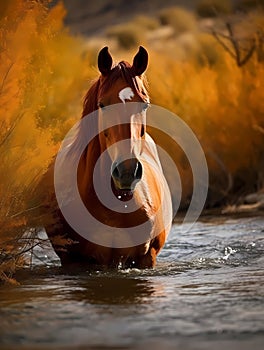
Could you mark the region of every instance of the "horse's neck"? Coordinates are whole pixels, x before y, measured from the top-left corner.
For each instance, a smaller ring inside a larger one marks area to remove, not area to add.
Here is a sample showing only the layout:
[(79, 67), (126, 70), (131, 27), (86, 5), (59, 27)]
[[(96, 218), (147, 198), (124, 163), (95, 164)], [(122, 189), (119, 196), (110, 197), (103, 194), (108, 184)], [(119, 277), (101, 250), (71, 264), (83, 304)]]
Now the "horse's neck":
[(100, 156), (100, 147), (98, 137), (94, 137), (96, 138), (90, 142), (88, 146), (87, 146), (80, 159), (78, 170), (78, 182), (80, 191), (84, 193), (87, 193), (91, 191), (93, 187), (93, 175), (95, 166), (97, 161)]
[(96, 111), (98, 107), (97, 105), (100, 86), (100, 78), (90, 88), (85, 97), (82, 118), (88, 118), (86, 123), (82, 124), (86, 127), (79, 129), (79, 133), (76, 141), (82, 145), (83, 141), (87, 139), (93, 139), (89, 143), (82, 155), (79, 163), (78, 174), (78, 182), (80, 191), (87, 194), (93, 191), (93, 180), (95, 166), (98, 160), (99, 163), (96, 174), (96, 179), (100, 181), (101, 186), (105, 186), (109, 180), (107, 176), (110, 172), (111, 162), (107, 155), (100, 158), (102, 152), (98, 134), (99, 133), (98, 126), (98, 116)]

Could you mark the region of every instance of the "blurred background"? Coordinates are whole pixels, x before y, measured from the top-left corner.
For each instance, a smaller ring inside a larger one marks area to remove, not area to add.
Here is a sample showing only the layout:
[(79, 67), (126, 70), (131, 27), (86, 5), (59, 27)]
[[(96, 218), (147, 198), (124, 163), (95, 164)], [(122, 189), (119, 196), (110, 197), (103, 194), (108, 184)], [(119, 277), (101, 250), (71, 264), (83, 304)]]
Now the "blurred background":
[[(90, 2), (84, 0), (44, 1), (6, 0), (0, 2), (0, 144), (0, 222), (1, 228), (0, 237), (1, 279), (9, 278), (16, 266), (23, 264), (23, 252), (31, 247), (35, 227), (42, 225), (43, 220), (33, 211), (44, 203), (32, 201), (32, 194), (57, 151), (61, 141), (72, 125), (80, 118), (83, 98), (92, 82), (99, 74), (96, 67), (98, 50), (107, 45), (117, 61), (123, 59), (131, 61), (140, 44), (149, 51), (150, 60), (147, 76), (152, 103), (166, 108), (176, 114), (186, 122), (197, 136), (204, 150), (209, 168), (209, 190), (205, 210), (220, 214), (251, 210), (263, 210), (264, 196), (264, 27), (264, 0), (205, 0), (181, 1), (165, 0), (117, 1), (99, 0)], [(172, 155), (181, 176), (183, 191), (180, 210), (187, 210), (192, 193), (192, 173), (185, 155), (175, 146)], [(27, 241), (23, 235), (25, 231), (33, 233)], [(165, 138), (161, 143), (171, 149), (169, 142)]]

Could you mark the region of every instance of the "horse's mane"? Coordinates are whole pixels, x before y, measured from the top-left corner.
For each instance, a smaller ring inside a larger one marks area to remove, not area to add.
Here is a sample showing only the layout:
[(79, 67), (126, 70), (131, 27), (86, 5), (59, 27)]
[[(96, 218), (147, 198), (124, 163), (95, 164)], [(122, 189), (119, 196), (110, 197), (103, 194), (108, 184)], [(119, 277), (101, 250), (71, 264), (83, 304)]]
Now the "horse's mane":
[(136, 76), (134, 69), (128, 62), (121, 61), (112, 68), (109, 74), (106, 79), (102, 80), (101, 76), (96, 80), (88, 91), (84, 98), (82, 118), (90, 113), (98, 109), (97, 102), (98, 94), (105, 91), (109, 90), (118, 79), (121, 78), (132, 88), (133, 88), (136, 93), (142, 100), (144, 102), (148, 101), (147, 82), (145, 76), (141, 76), (143, 83), (143, 89), (140, 89), (137, 83)]

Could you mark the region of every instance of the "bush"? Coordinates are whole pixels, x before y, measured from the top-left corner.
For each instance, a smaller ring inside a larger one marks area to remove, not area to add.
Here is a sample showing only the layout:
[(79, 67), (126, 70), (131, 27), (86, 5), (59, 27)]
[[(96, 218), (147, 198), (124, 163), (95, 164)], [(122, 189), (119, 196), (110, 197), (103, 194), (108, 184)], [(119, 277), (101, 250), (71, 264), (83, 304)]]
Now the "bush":
[(116, 25), (108, 28), (106, 34), (108, 37), (112, 38), (116, 38), (118, 45), (122, 48), (127, 50), (135, 47), (141, 44), (144, 40), (145, 36), (140, 29), (131, 23), (127, 23), (127, 24)]
[(143, 15), (137, 15), (133, 20), (134, 25), (141, 27), (142, 29), (149, 30), (154, 30), (158, 28), (160, 24), (159, 25), (159, 21), (155, 18)]
[[(197, 38), (201, 48), (195, 56), (191, 54), (184, 62), (175, 60), (172, 54), (162, 51), (159, 55), (152, 53), (148, 76), (152, 102), (168, 109), (180, 116), (192, 129), (198, 137), (207, 156), (216, 159), (209, 164), (210, 186), (214, 186), (214, 193), (222, 193), (220, 204), (230, 195), (234, 196), (232, 200), (236, 199), (242, 192), (254, 192), (259, 185), (259, 180), (264, 174), (263, 160), (264, 148), (263, 138), (264, 132), (264, 90), (261, 83), (264, 78), (264, 64), (258, 61), (255, 56), (242, 68), (238, 67), (231, 56), (219, 46), (215, 46), (214, 39), (207, 34)], [(183, 189), (187, 197), (191, 194), (192, 182), (184, 183)], [(182, 164), (175, 154), (175, 160), (181, 175)], [(197, 56), (202, 64), (196, 64)], [(207, 60), (213, 64), (204, 64)], [(228, 177), (232, 186), (228, 186)], [(189, 177), (184, 174), (184, 181)]]
[[(92, 70), (83, 56), (83, 42), (70, 36), (63, 28), (63, 17), (65, 12), (61, 2), (48, 12), (42, 1), (32, 1), (10, 0), (0, 21), (0, 106), (0, 152), (1, 156), (0, 173), (0, 280), (8, 280), (17, 265), (22, 263), (22, 256), (24, 251), (29, 249), (33, 241), (21, 239), (25, 231), (28, 231), (31, 224), (28, 220), (28, 215), (32, 217), (31, 204), (32, 191), (47, 168), (58, 147), (57, 142), (61, 140), (74, 122), (77, 115), (81, 114), (81, 100), (87, 88), (87, 77), (92, 75)], [(43, 224), (39, 222), (37, 226)]]
[(160, 11), (159, 16), (160, 21), (162, 25), (168, 25), (173, 27), (175, 31), (176, 35), (187, 31), (191, 31), (196, 30), (197, 26), (197, 22), (195, 16), (190, 12), (182, 8), (178, 7), (169, 7), (171, 8), (166, 8)]
[(212, 66), (216, 64), (220, 60), (222, 51), (221, 53), (220, 51), (221, 49), (216, 41), (211, 34), (206, 34), (204, 33), (197, 36), (197, 40), (199, 47), (196, 56), (197, 61), (202, 65), (207, 65)]
[(264, 6), (264, 1), (262, 0), (240, 0), (238, 4), (236, 5), (236, 9), (240, 11), (247, 11), (251, 10), (255, 8), (263, 8)]
[(232, 3), (231, 0), (201, 0), (199, 4), (197, 5), (196, 10), (197, 14), (201, 17), (216, 17), (219, 15), (232, 13), (233, 9)]

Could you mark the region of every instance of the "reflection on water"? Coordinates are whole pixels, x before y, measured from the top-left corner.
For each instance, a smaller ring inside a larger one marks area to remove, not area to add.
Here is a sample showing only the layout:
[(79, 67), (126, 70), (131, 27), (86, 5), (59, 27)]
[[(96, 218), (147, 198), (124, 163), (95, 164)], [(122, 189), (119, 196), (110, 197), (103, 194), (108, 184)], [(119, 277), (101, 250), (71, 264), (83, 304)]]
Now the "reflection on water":
[[(246, 218), (244, 219), (230, 219), (222, 222), (210, 221), (196, 223), (191, 233), (180, 234), (178, 225), (174, 225), (172, 232), (155, 269), (139, 271), (135, 269), (103, 271), (77, 271), (65, 272), (61, 267), (55, 266), (47, 268), (39, 265), (39, 259), (35, 261), (36, 267), (31, 271), (21, 271), (17, 277), (21, 282), (20, 286), (5, 286), (0, 289), (0, 349), (110, 349), (176, 349), (221, 349), (226, 346), (233, 349), (262, 349), (264, 338), (264, 218)], [(51, 252), (37, 251), (41, 260), (49, 263), (55, 259)]]
[(151, 281), (143, 279), (125, 278), (114, 276), (99, 276), (97, 277), (91, 277), (87, 282), (86, 278), (80, 286), (82, 287), (68, 293), (67, 297), (74, 300), (81, 301), (93, 304), (106, 304), (110, 305), (117, 304), (140, 304), (149, 302), (150, 298), (149, 298), (155, 291)]

